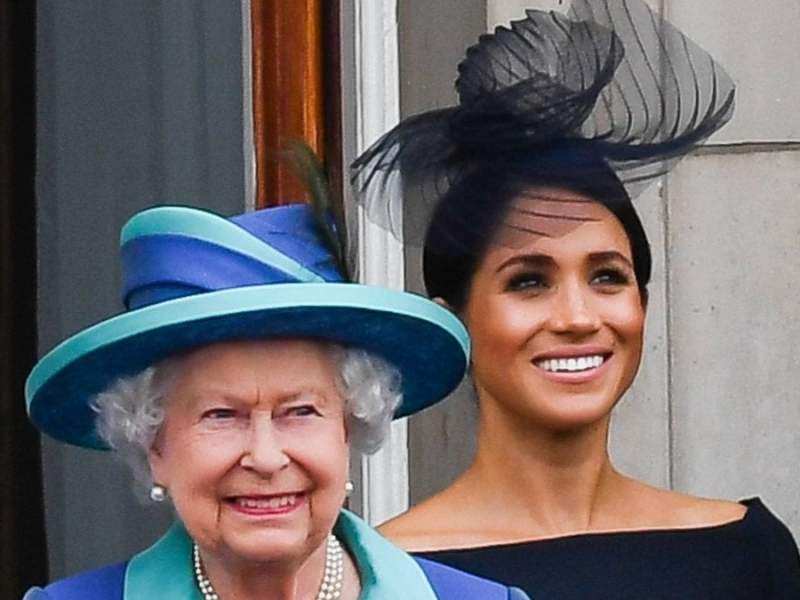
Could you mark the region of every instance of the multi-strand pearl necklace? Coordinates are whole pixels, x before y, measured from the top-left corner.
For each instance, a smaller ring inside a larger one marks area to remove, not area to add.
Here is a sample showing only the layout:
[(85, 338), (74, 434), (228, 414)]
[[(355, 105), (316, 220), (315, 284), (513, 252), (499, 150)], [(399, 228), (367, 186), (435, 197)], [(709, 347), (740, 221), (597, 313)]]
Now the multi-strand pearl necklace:
[[(335, 536), (331, 534), (327, 539), (326, 550), (326, 558), (324, 574), (316, 600), (337, 600), (341, 597), (344, 575), (344, 557), (341, 545)], [(207, 576), (201, 560), (197, 544), (193, 542), (193, 563), (195, 579), (198, 587), (205, 600), (221, 600)]]

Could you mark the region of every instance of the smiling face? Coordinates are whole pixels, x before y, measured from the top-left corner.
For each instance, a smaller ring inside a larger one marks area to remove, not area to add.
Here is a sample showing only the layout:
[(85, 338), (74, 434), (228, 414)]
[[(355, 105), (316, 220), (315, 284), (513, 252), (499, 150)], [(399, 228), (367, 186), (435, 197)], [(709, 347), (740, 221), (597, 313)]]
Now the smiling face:
[(199, 349), (180, 359), (167, 393), (166, 417), (150, 457), (154, 480), (167, 487), (179, 517), (203, 551), (220, 559), (262, 562), (303, 560), (324, 542), (343, 504), (349, 459), (349, 448), (345, 429), (344, 402), (338, 390), (336, 368), (331, 351), (317, 342), (298, 340), (225, 342)]
[(473, 377), (483, 402), (524, 421), (551, 431), (570, 431), (597, 423), (606, 417), (633, 380), (640, 362), (645, 311), (633, 270), (630, 243), (620, 222), (602, 204), (582, 201), (577, 209), (574, 201), (588, 199), (565, 191), (548, 189), (545, 201), (528, 196), (517, 199), (513, 205), (524, 215), (554, 211), (554, 197), (563, 200), (571, 215), (578, 209), (582, 222), (575, 222), (564, 232), (548, 237), (527, 234), (524, 243), (497, 243), (490, 246), (476, 270), (462, 315), (473, 339)]

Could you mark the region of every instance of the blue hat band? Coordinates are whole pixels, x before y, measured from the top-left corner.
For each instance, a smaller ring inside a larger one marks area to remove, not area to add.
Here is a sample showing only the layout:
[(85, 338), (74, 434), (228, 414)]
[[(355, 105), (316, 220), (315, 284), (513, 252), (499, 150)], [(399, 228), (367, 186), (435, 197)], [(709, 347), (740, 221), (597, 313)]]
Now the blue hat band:
[[(224, 247), (204, 240), (174, 234), (162, 234), (134, 238), (125, 243), (121, 250), (123, 273), (123, 301), (128, 311), (161, 302), (200, 293), (245, 286), (281, 283), (299, 283), (298, 278), (278, 268)], [(325, 273), (327, 281), (341, 281), (341, 276), (332, 269)]]

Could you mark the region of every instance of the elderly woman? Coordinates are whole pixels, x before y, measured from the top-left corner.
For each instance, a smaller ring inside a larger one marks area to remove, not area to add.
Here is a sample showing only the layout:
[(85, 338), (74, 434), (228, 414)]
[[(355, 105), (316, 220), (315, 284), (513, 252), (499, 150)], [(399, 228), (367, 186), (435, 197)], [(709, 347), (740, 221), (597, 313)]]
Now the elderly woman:
[(27, 398), (31, 419), (43, 431), (64, 442), (90, 448), (113, 448), (126, 459), (154, 502), (171, 502), (178, 520), (159, 542), (125, 562), (28, 591), (27, 599), (217, 600), (221, 599), (330, 600), (425, 599), (467, 597), (504, 599), (525, 597), (507, 588), (427, 561), (412, 559), (342, 507), (350, 485), (347, 478), (351, 448), (369, 452), (379, 448), (392, 418), (420, 410), (447, 394), (459, 382), (466, 365), (469, 338), (456, 318), (426, 299), (401, 292), (343, 282), (310, 207), (296, 204), (243, 215), (229, 219), (191, 208), (159, 207), (134, 216), (122, 231), (125, 313), (78, 333), (42, 358), (28, 379)]

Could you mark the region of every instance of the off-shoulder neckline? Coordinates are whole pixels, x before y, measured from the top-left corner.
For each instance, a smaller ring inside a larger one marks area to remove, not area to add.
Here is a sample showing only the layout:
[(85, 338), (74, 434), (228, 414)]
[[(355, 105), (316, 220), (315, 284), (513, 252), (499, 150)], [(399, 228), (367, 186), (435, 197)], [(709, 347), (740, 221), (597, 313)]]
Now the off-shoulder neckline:
[(767, 510), (759, 497), (753, 497), (737, 501), (748, 509), (741, 518), (722, 523), (697, 526), (675, 527), (661, 527), (573, 533), (548, 537), (543, 537), (524, 540), (428, 550), (411, 551), (412, 554), (434, 558), (439, 554), (474, 552), (505, 549), (510, 550), (516, 548), (549, 543), (568, 543), (577, 541), (590, 540), (610, 539), (628, 537), (701, 534), (746, 526), (760, 512)]

